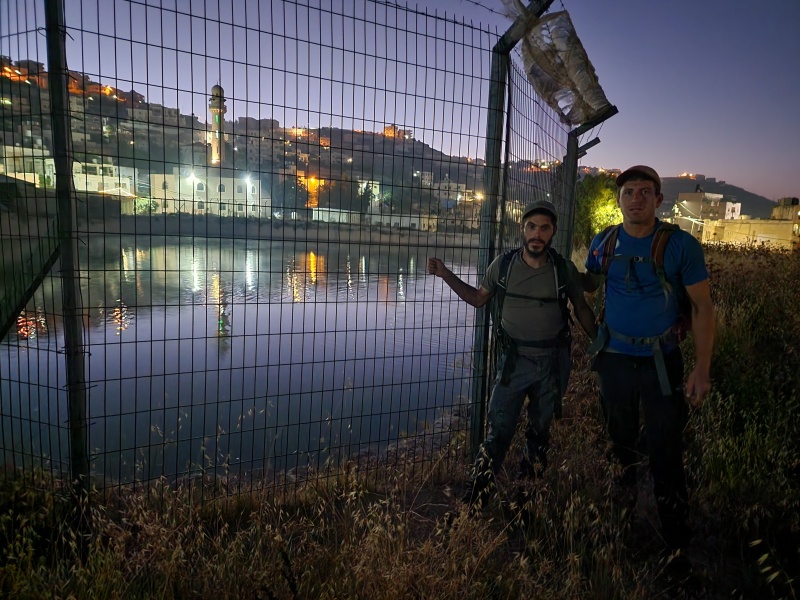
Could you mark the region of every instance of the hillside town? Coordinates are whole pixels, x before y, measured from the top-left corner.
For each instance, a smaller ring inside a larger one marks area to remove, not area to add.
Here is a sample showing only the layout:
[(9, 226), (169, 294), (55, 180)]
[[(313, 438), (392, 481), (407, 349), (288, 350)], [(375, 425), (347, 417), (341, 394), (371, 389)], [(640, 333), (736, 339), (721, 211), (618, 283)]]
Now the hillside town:
[[(477, 158), (450, 156), (415, 138), (412, 130), (390, 123), (377, 132), (326, 127), (283, 126), (275, 119), (240, 115), (228, 120), (228, 100), (220, 84), (210, 87), (206, 115), (185, 114), (178, 108), (148, 101), (143, 94), (93, 81), (88, 75), (73, 71), (69, 75), (68, 97), (73, 151), (73, 178), (76, 191), (103, 196), (120, 205), (119, 214), (184, 215), (372, 225), (425, 231), (450, 230), (477, 231), (483, 197), (484, 161)], [(0, 177), (45, 189), (56, 187), (47, 72), (43, 63), (0, 56)], [(695, 192), (679, 192), (662, 218), (675, 222), (704, 242), (762, 243), (791, 248), (800, 247), (800, 209), (797, 198), (781, 198), (767, 218), (751, 218), (732, 195), (706, 192), (702, 188), (726, 182), (686, 172), (675, 179), (695, 182)], [(518, 174), (510, 180), (506, 193), (513, 209), (516, 186), (532, 185), (549, 190), (560, 166), (558, 159), (509, 162), (507, 166)], [(580, 166), (578, 176), (614, 174), (619, 170)]]

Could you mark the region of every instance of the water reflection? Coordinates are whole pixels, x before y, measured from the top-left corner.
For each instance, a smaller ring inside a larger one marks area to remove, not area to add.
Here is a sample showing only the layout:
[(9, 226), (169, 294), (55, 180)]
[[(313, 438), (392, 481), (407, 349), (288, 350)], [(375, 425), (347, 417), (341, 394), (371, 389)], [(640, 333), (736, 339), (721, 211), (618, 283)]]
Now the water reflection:
[[(440, 407), (468, 398), (472, 311), (415, 266), (426, 259), (426, 248), (317, 244), (209, 239), (106, 237), (89, 238), (81, 263), (88, 266), (81, 291), (88, 318), (86, 322), (89, 431), (94, 471), (114, 480), (182, 475), (193, 469), (278, 470), (315, 464), (354, 452), (368, 444), (385, 444), (433, 419)], [(43, 284), (31, 305), (43, 309), (34, 329), (0, 345), (0, 397), (2, 401), (2, 446), (7, 463), (18, 460), (20, 452), (59, 461), (67, 456), (66, 413), (58, 278)], [(451, 251), (448, 261), (466, 278), (477, 256)]]
[(35, 340), (41, 334), (46, 334), (48, 330), (46, 319), (42, 311), (37, 309), (32, 312), (23, 310), (17, 319), (16, 335), (18, 340)]

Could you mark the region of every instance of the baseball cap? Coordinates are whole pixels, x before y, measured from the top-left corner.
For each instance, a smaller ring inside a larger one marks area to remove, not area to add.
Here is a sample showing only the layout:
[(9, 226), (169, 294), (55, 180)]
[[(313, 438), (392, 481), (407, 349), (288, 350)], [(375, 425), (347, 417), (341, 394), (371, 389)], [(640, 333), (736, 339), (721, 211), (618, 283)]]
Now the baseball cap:
[(552, 218), (554, 224), (557, 224), (558, 213), (553, 203), (546, 200), (539, 200), (527, 205), (521, 217), (521, 221), (523, 221), (532, 213), (536, 211), (540, 211), (548, 213)]
[(626, 181), (635, 175), (641, 176), (654, 182), (656, 185), (657, 190), (660, 190), (661, 182), (659, 175), (653, 168), (643, 165), (636, 165), (627, 169), (616, 178), (615, 182), (618, 187), (622, 187)]

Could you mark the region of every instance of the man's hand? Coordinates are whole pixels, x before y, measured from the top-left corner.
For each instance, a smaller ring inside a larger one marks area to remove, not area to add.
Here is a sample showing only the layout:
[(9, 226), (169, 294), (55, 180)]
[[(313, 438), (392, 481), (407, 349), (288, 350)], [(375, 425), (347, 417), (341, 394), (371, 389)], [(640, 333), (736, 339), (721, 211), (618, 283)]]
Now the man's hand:
[(464, 301), (477, 308), (484, 306), (492, 294), (482, 287), (476, 288), (464, 282), (457, 276), (452, 273), (439, 258), (432, 257), (428, 259), (427, 268), (428, 273), (439, 277)]
[(695, 368), (689, 376), (686, 386), (686, 396), (690, 404), (694, 408), (698, 408), (702, 403), (705, 396), (710, 390), (711, 385), (710, 378), (708, 371)]
[(450, 271), (445, 265), (439, 258), (432, 257), (428, 259), (427, 268), (428, 273), (442, 278), (446, 276)]

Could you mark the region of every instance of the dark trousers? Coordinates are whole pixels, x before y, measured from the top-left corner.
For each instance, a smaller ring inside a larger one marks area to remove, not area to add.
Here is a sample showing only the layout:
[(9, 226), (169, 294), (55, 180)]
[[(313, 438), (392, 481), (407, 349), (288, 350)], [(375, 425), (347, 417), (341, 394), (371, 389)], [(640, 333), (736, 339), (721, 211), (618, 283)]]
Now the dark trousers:
[(599, 374), (601, 402), (607, 428), (612, 444), (612, 453), (620, 462), (623, 468), (623, 483), (635, 484), (635, 464), (641, 461), (640, 440), (640, 406), (644, 419), (644, 437), (663, 535), (669, 545), (679, 547), (687, 544), (690, 533), (687, 525), (688, 509), (688, 495), (682, 457), (683, 453), (682, 434), (687, 422), (688, 410), (683, 388), (684, 365), (680, 349), (675, 349), (664, 356), (672, 394), (668, 397), (662, 395), (653, 357), (639, 357), (603, 351), (597, 357), (594, 367)]
[(526, 458), (543, 462), (549, 443), (549, 429), (561, 397), (559, 374), (558, 351), (554, 348), (542, 356), (530, 357), (519, 356), (507, 384), (501, 383), (505, 359), (498, 362), (498, 374), (492, 391), (487, 418), (488, 422), (488, 432), (474, 466), (475, 476), (499, 470), (511, 445), (526, 395), (529, 400), (527, 412), (526, 445)]

